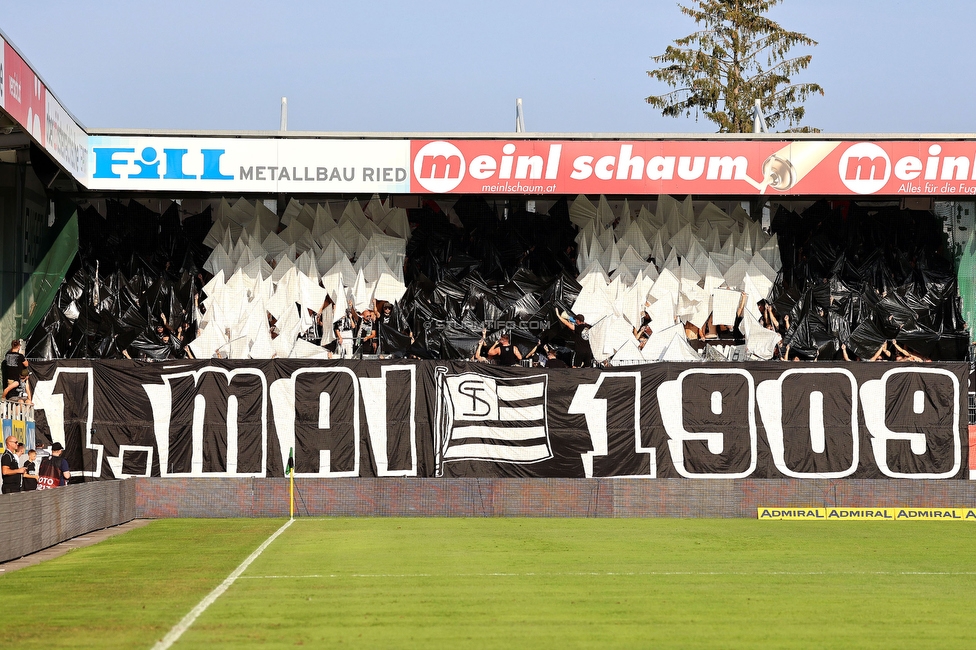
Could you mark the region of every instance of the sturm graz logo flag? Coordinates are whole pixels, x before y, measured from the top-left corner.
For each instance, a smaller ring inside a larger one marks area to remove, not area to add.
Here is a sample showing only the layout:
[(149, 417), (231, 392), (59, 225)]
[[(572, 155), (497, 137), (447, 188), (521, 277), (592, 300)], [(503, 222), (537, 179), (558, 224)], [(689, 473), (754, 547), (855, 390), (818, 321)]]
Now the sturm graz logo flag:
[(436, 375), (437, 390), (436, 437), (436, 476), (443, 476), (444, 462), (466, 460), (501, 462), (525, 464), (538, 462), (552, 458), (546, 415), (548, 376), (544, 374), (517, 378), (496, 378), (472, 372), (448, 374), (446, 368), (438, 367)]

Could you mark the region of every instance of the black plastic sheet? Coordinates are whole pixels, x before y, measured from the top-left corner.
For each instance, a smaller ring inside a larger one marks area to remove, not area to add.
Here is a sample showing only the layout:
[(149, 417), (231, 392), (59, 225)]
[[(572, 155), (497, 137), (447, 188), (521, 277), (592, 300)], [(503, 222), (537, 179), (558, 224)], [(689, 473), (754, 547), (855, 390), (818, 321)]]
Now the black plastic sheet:
[[(175, 202), (161, 216), (135, 200), (125, 202), (109, 200), (104, 218), (92, 207), (79, 212), (80, 224), (79, 253), (53, 305), (41, 323), (28, 338), (28, 356), (42, 359), (67, 358), (139, 358), (158, 360), (184, 357), (184, 346), (195, 334), (188, 326), (182, 343), (177, 335), (181, 326), (187, 325), (192, 307), (192, 297), (202, 286), (199, 270), (210, 251), (201, 243), (211, 225), (210, 210), (186, 218), (181, 222)], [(155, 331), (162, 324), (171, 340), (167, 344)]]
[(947, 258), (940, 220), (930, 213), (900, 209), (896, 207), (844, 202), (834, 205), (822, 200), (798, 215), (781, 208), (773, 218), (772, 229), (778, 236), (784, 266), (773, 292), (772, 304), (777, 315), (789, 317), (790, 323), (783, 340), (799, 358), (836, 358), (844, 345), (852, 358), (870, 359), (889, 342), (881, 358), (890, 359), (898, 357), (891, 340), (912, 354), (937, 361), (966, 359), (968, 332), (962, 314), (952, 262)]

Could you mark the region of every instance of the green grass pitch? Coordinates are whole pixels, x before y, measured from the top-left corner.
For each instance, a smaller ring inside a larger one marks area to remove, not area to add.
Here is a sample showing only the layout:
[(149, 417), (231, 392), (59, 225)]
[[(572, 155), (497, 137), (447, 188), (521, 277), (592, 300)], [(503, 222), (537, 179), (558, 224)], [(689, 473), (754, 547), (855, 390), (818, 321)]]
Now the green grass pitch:
[[(762, 522), (754, 520), (596, 519), (297, 519), (187, 631), (174, 648), (308, 647), (353, 648), (751, 648), (971, 648), (976, 646), (972, 604), (976, 591), (976, 531), (965, 523), (904, 522)], [(150, 648), (281, 525), (283, 520), (162, 520), (54, 560), (0, 577), (5, 648)]]

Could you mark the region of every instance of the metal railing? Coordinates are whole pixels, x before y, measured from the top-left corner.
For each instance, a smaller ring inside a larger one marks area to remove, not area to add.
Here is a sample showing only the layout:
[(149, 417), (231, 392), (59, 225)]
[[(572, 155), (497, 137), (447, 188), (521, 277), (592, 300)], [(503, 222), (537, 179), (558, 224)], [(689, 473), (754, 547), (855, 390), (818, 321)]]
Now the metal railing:
[(14, 420), (28, 422), (34, 422), (34, 406), (23, 401), (13, 400), (0, 400), (0, 419), (7, 420)]
[(34, 420), (34, 406), (23, 401), (17, 400), (0, 400), (0, 420), (2, 420), (2, 437), (12, 436), (16, 438), (29, 449), (34, 449), (36, 442), (36, 432)]

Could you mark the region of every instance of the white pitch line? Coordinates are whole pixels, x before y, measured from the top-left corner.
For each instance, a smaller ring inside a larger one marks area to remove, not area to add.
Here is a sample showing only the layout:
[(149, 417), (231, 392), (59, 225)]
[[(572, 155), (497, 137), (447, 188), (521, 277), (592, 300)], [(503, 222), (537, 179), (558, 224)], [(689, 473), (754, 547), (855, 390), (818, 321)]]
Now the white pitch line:
[(975, 576), (976, 572), (932, 572), (910, 571), (847, 571), (829, 572), (822, 571), (818, 572), (548, 572), (506, 573), (501, 572), (483, 573), (439, 574), (325, 574), (242, 576), (241, 579), (290, 579), (384, 578), (425, 578), (429, 577), (452, 578), (485, 577), (530, 577), (587, 576), (602, 577), (625, 576), (802, 576), (876, 575), (909, 576)]
[(152, 650), (165, 650), (171, 647), (207, 608), (235, 582), (257, 557), (261, 555), (264, 550), (294, 522), (294, 519), (290, 519), (266, 540), (250, 555), (219, 585), (212, 591), (177, 624), (169, 632), (164, 638), (155, 644)]

